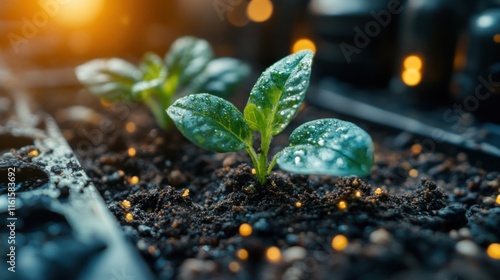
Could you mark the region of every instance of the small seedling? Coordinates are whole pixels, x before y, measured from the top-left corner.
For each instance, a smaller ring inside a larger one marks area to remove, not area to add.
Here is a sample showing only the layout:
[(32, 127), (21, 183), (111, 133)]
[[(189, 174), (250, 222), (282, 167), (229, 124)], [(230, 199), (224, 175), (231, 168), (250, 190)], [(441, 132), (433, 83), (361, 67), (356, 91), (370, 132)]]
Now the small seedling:
[(173, 43), (164, 59), (153, 53), (149, 52), (144, 55), (138, 67), (122, 59), (117, 58), (103, 59), (95, 59), (77, 67), (76, 74), (79, 81), (87, 87), (90, 92), (107, 101), (114, 102), (143, 102), (148, 106), (154, 115), (158, 124), (165, 129), (169, 127), (171, 122), (164, 110), (180, 97), (199, 92), (208, 92), (221, 97), (227, 97), (233, 93), (238, 85), (249, 73), (249, 69), (247, 65), (238, 60), (226, 57), (213, 59), (213, 50), (207, 41), (192, 37), (181, 37)]
[[(284, 58), (273, 65), (262, 74), (253, 88), (243, 114), (233, 105), (224, 99), (205, 93), (187, 96), (178, 100), (167, 109), (168, 114), (183, 135), (198, 146), (214, 152), (233, 152), (243, 150), (247, 151), (254, 165), (257, 178), (263, 185), (276, 163), (283, 169), (291, 172), (303, 174), (326, 174), (339, 176), (352, 175), (364, 176), (369, 174), (373, 163), (373, 144), (370, 136), (362, 129), (351, 123), (335, 119), (320, 119), (303, 124), (290, 134), (290, 145), (273, 157), (271, 161), (267, 160), (272, 138), (284, 130), (299, 111), (309, 84), (313, 54), (311, 51), (302, 51)], [(260, 133), (260, 148), (256, 151), (253, 146), (254, 138), (254, 131)]]

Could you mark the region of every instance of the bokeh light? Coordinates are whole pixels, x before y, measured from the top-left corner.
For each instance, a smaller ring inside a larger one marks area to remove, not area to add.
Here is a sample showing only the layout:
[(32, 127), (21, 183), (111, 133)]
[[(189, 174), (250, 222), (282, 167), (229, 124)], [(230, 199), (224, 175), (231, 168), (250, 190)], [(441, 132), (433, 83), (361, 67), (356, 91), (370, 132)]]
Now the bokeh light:
[(303, 38), (298, 40), (293, 44), (292, 49), (292, 53), (294, 53), (299, 52), (299, 51), (308, 49), (314, 52), (315, 54), (316, 50), (316, 46), (312, 40), (305, 38)]
[(55, 20), (56, 21), (61, 24), (68, 27), (79, 27), (84, 26), (92, 22), (101, 12), (103, 8), (104, 4), (104, 0), (72, 0), (70, 1), (64, 1), (56, 2), (61, 4), (56, 8), (54, 8)]
[(272, 2), (268, 0), (252, 0), (249, 4), (247, 10), (247, 15), (250, 20), (256, 22), (263, 22), (267, 20), (271, 17), (274, 8)]

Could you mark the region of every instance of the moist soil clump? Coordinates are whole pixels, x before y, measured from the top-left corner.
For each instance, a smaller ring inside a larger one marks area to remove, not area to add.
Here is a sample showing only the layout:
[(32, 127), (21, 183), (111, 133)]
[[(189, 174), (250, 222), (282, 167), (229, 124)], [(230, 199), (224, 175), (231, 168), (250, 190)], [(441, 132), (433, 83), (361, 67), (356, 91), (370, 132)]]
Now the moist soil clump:
[[(248, 156), (243, 153), (215, 154), (192, 145), (173, 129), (167, 132), (155, 129), (154, 121), (141, 105), (125, 118), (105, 105), (99, 109), (100, 118), (116, 128), (104, 133), (98, 145), (84, 151), (78, 149), (88, 138), (85, 133), (99, 128), (99, 122), (59, 120), (64, 133), (78, 155), (87, 173), (105, 200), (107, 206), (116, 217), (128, 238), (142, 254), (160, 279), (441, 279), (496, 279), (500, 273), (500, 261), (488, 256), (487, 249), (490, 244), (500, 242), (500, 206), (497, 200), (500, 187), (500, 174), (497, 166), (481, 166), (471, 162), (464, 153), (452, 154), (447, 151), (427, 151), (409, 134), (388, 132), (357, 122), (373, 136), (376, 146), (375, 165), (371, 176), (365, 178), (297, 175), (275, 169), (263, 187), (256, 181)], [(306, 105), (289, 127), (292, 129), (309, 120), (337, 116)], [(278, 151), (287, 143), (288, 130), (276, 138), (271, 153)], [(245, 223), (252, 227), (250, 236), (242, 236), (238, 228)], [(339, 244), (331, 241), (340, 236), (347, 237)]]

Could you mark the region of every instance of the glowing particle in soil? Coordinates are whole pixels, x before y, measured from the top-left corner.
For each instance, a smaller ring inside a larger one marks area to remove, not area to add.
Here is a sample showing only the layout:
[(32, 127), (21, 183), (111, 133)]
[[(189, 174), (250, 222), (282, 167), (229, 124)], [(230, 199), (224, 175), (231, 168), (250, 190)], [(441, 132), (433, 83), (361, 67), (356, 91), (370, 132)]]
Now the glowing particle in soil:
[(496, 199), (496, 203), (500, 205), (500, 195), (497, 195)]
[(33, 157), (37, 157), (39, 154), (38, 150), (31, 150), (28, 154), (28, 155)]
[(338, 209), (341, 210), (345, 210), (347, 207), (347, 203), (344, 201), (340, 201), (338, 204)]
[(245, 249), (240, 249), (237, 251), (237, 255), (238, 259), (239, 259), (243, 261), (247, 260), (249, 255), (248, 251)]
[(254, 176), (256, 173), (256, 169), (252, 169), (251, 172)]
[(131, 202), (127, 200), (123, 200), (121, 204), (122, 204), (122, 206), (126, 209), (131, 207)]
[(188, 197), (190, 193), (190, 190), (189, 189), (185, 189), (182, 194), (183, 197)]
[(125, 216), (125, 219), (130, 222), (131, 221), (133, 220), (133, 215), (131, 213), (127, 213)]
[(128, 133), (134, 133), (136, 131), (136, 127), (135, 123), (131, 122), (127, 122), (125, 128)]
[(240, 225), (239, 230), (240, 235), (244, 237), (250, 236), (252, 233), (252, 229), (251, 225), (247, 224), (248, 223), (244, 223)]
[(271, 246), (273, 247), (269, 247), (266, 252), (266, 257), (269, 262), (276, 263), (280, 261), (282, 257), (282, 256), (281, 252), (279, 248), (275, 246)]
[(343, 235), (336, 235), (332, 240), (331, 245), (333, 249), (339, 251), (343, 251), (348, 245), (348, 239)]
[(495, 259), (500, 260), (500, 243), (493, 243), (489, 245), (487, 249), (487, 255), (491, 258)]
[(241, 268), (239, 263), (235, 261), (231, 261), (233, 262), (230, 262), (229, 266), (229, 270), (234, 273), (237, 273), (240, 269)]
[(382, 190), (379, 188), (377, 188), (374, 193), (376, 195), (381, 195), (382, 194)]
[(362, 192), (358, 190), (358, 191), (355, 192), (355, 197), (357, 198), (361, 198), (362, 196)]
[(359, 184), (358, 180), (356, 179), (354, 179), (352, 183), (352, 186), (357, 187)]
[(300, 208), (304, 205), (300, 202), (296, 202), (295, 205), (296, 208)]
[(128, 149), (128, 156), (130, 157), (134, 157), (136, 154), (136, 149), (131, 147), (131, 148)]
[(414, 178), (418, 176), (419, 172), (415, 169), (411, 169), (409, 172), (409, 176)]
[(134, 184), (134, 185), (138, 183), (139, 183), (139, 178), (136, 176), (134, 176), (130, 178), (129, 181), (130, 184)]

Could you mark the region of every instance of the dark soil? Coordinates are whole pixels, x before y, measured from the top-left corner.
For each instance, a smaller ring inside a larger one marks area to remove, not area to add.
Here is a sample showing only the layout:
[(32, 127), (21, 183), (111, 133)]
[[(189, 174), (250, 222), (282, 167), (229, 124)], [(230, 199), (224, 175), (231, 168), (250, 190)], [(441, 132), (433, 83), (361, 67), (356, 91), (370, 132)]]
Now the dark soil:
[[(384, 133), (378, 128), (357, 122), (371, 133), (376, 143), (376, 164), (369, 178), (343, 178), (295, 175), (276, 169), (264, 186), (259, 185), (252, 173), (249, 158), (244, 153), (214, 154), (192, 145), (173, 129), (168, 132), (158, 130), (146, 109), (141, 106), (127, 111), (95, 104), (98, 112), (91, 123), (69, 117), (68, 109), (59, 112), (58, 119), (65, 135), (79, 156), (87, 173), (104, 198), (108, 207), (117, 217), (130, 241), (134, 243), (160, 279), (428, 279), (499, 279), (500, 261), (487, 256), (486, 251), (490, 243), (500, 243), (500, 205), (495, 202), (500, 189), (500, 166), (481, 167), (468, 161), (466, 153), (446, 154), (419, 146), (412, 135)], [(338, 117), (333, 114), (306, 106), (285, 133), (274, 140), (274, 152), (285, 145), (290, 131), (303, 122), (322, 117)], [(333, 250), (331, 243), (336, 234), (346, 236), (350, 244), (343, 250)], [(281, 260), (273, 262), (266, 258), (266, 249), (276, 245), (281, 251)], [(251, 224), (253, 231), (249, 237), (242, 237), (238, 230), (242, 223)], [(236, 253), (243, 248), (249, 253), (248, 259), (240, 260)], [(135, 156), (127, 151), (130, 146), (136, 149)], [(132, 133), (130, 123), (137, 125)]]

